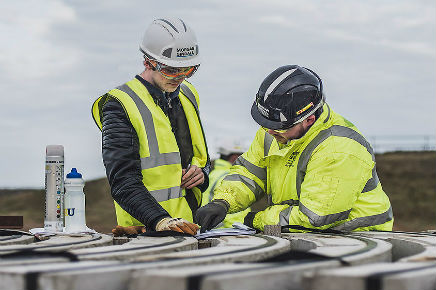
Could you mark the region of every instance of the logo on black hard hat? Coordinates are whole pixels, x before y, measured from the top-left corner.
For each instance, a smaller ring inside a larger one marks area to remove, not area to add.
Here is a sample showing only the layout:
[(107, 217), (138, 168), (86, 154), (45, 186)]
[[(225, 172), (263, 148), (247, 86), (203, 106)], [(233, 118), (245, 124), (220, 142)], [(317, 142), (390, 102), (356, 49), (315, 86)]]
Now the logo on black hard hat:
[(304, 112), (310, 108), (314, 106), (313, 102), (310, 102), (308, 105), (296, 112), (296, 114), (297, 116)]
[(257, 108), (258, 106), (259, 111), (264, 117), (268, 118), (269, 116), (269, 110), (261, 105), (262, 104), (257, 103)]

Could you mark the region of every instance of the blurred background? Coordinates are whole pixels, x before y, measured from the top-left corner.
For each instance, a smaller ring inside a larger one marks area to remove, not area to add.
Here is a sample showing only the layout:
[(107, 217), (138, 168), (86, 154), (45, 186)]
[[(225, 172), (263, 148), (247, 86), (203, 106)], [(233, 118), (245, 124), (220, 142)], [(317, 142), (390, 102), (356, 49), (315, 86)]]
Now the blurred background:
[[(393, 204), (399, 228), (436, 227), (435, 110), (436, 3), (432, 0), (362, 1), (330, 0), (290, 1), (268, 0), (222, 0), (170, 2), (158, 1), (85, 1), (33, 0), (3, 2), (0, 18), (0, 87), (3, 94), (0, 100), (0, 131), (2, 135), (0, 147), (0, 213), (25, 215), (25, 224), (35, 225), (42, 221), (43, 199), (45, 146), (51, 144), (62, 144), (65, 148), (65, 172), (76, 166), (87, 181), (88, 221), (98, 230), (104, 220), (115, 222), (101, 157), (101, 134), (91, 118), (91, 107), (94, 100), (111, 89), (129, 80), (142, 71), (142, 56), (138, 49), (145, 29), (153, 19), (168, 16), (181, 18), (196, 31), (203, 61), (199, 70), (190, 80), (198, 90), (201, 100), (200, 111), (212, 158), (216, 157), (215, 150), (217, 140), (229, 136), (239, 136), (250, 142), (257, 128), (250, 115), (250, 108), (260, 83), (273, 69), (286, 64), (298, 64), (314, 70), (323, 80), (327, 101), (333, 109), (353, 122), (370, 141), (376, 150), (380, 179)], [(23, 214), (26, 203), (35, 216)], [(11, 199), (17, 199), (15, 208)]]

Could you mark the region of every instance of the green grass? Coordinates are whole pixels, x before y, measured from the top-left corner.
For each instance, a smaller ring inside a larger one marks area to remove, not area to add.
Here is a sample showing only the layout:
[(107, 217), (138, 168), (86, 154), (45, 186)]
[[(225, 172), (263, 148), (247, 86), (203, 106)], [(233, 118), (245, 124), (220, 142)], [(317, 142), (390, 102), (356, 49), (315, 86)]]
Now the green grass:
[[(391, 201), (395, 217), (394, 230), (411, 231), (421, 231), (436, 228), (436, 152), (430, 151), (428, 152), (398, 152), (382, 154), (376, 156), (378, 174), (384, 189)], [(43, 226), (45, 190), (24, 189), (0, 190), (0, 215), (19, 215), (24, 217), (24, 229), (27, 230), (31, 228)], [(86, 202), (86, 218), (88, 227), (107, 234), (116, 224), (115, 212), (109, 186), (106, 178), (86, 182), (85, 188)]]

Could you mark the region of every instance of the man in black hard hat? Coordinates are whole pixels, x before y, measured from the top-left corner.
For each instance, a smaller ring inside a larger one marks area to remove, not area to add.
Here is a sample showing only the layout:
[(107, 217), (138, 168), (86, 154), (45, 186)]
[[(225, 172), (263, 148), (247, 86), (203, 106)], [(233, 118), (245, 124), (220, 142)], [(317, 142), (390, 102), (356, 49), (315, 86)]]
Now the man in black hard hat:
[(230, 173), (214, 191), (214, 199), (197, 211), (196, 218), (203, 231), (210, 229), (220, 222), (227, 214), (243, 210), (266, 194), (270, 205), (263, 211), (249, 213), (244, 220), (244, 224), (263, 230), (265, 225), (282, 225), (291, 231), (332, 229), (347, 231), (392, 230), (393, 216), (389, 199), (383, 190), (377, 176), (373, 151), (370, 145), (353, 124), (332, 110), (324, 99), (322, 81), (315, 72), (294, 64), (280, 67), (267, 76), (261, 85), (251, 110), (252, 117), (261, 126), (248, 151), (241, 155), (239, 164), (232, 167)]

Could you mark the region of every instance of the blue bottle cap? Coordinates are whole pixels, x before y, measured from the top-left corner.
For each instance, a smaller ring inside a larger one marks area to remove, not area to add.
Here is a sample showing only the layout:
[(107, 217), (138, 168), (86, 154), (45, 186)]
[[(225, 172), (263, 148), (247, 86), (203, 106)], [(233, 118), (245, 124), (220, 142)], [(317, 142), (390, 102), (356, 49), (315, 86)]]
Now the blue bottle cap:
[(68, 178), (82, 178), (82, 175), (79, 173), (78, 173), (76, 168), (72, 168), (70, 173), (69, 173), (65, 176)]

